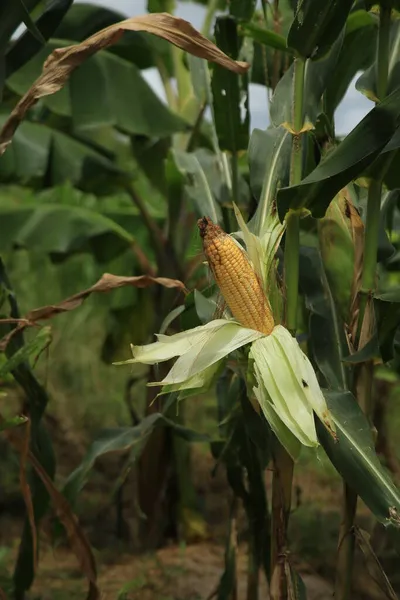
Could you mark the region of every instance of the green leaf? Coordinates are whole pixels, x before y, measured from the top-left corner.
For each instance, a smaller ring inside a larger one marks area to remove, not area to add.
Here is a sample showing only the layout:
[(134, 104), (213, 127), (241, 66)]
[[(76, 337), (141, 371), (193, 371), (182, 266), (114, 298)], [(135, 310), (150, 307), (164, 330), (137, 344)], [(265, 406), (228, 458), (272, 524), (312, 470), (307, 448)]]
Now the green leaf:
[[(100, 125), (114, 125), (130, 135), (143, 135), (149, 137), (166, 137), (179, 131), (184, 131), (189, 128), (189, 124), (176, 114), (172, 113), (158, 97), (150, 86), (143, 78), (138, 68), (127, 61), (108, 52), (100, 52), (86, 61), (72, 74), (69, 85), (70, 90), (72, 118), (76, 128), (81, 129), (96, 127)], [(115, 90), (122, 90), (117, 94)]]
[(170, 427), (176, 435), (190, 442), (199, 442), (210, 441), (207, 435), (197, 433), (178, 424), (168, 419), (162, 413), (154, 413), (147, 416), (136, 426), (110, 429), (105, 430), (93, 441), (80, 465), (70, 474), (64, 486), (63, 492), (69, 501), (73, 503), (79, 492), (85, 484), (89, 476), (95, 462), (99, 457), (110, 452), (122, 452), (130, 450), (130, 454), (131, 460), (137, 459), (143, 449), (149, 435), (155, 427)]
[[(166, 137), (179, 131), (186, 131), (189, 127), (188, 123), (168, 109), (145, 80), (136, 65), (107, 51), (101, 51), (88, 59), (74, 71), (64, 87), (55, 94), (43, 97), (42, 102), (52, 111), (61, 116), (72, 117), (75, 128), (81, 131), (107, 125), (117, 127), (131, 135), (144, 135), (150, 137)], [(43, 63), (53, 50), (70, 45), (68, 40), (51, 39), (40, 52), (7, 80), (7, 86), (13, 91), (21, 96), (29, 89), (41, 72)], [(116, 94), (115, 89), (124, 91)], [(157, 119), (153, 118), (157, 113)]]
[[(321, 99), (335, 69), (343, 41), (344, 32), (342, 32), (324, 57), (317, 61), (308, 60), (306, 64), (304, 86), (303, 123), (308, 129), (311, 125), (314, 129), (319, 114), (322, 110)], [(275, 90), (270, 106), (270, 115), (272, 123), (277, 127), (284, 124), (294, 130), (292, 99), (294, 95), (294, 62), (292, 64), (278, 84)]]
[(31, 59), (43, 46), (52, 35), (68, 11), (72, 4), (73, 0), (53, 0), (51, 4), (45, 8), (44, 12), (39, 17), (36, 21), (35, 26), (42, 36), (39, 40), (29, 29), (25, 32), (12, 44), (5, 57), (6, 63), (6, 76), (7, 78)]
[(346, 22), (347, 17), (353, 4), (353, 0), (333, 0), (330, 2), (322, 2), (319, 0), (304, 0), (299, 2), (294, 20), (289, 32), (287, 42), (288, 46), (295, 49), (303, 58), (311, 58), (316, 59), (321, 57), (328, 52), (330, 48), (338, 37)]
[[(388, 62), (388, 73), (387, 94), (389, 94), (400, 86), (400, 69), (399, 65), (400, 55), (400, 20), (395, 20), (391, 22), (390, 31), (390, 36)], [(356, 88), (371, 100), (375, 102), (379, 101), (377, 93), (376, 66), (375, 61), (358, 79), (356, 83)]]
[(239, 29), (239, 33), (247, 36), (259, 43), (265, 46), (289, 53), (293, 53), (293, 50), (287, 47), (286, 42), (286, 38), (282, 35), (270, 29), (260, 26), (253, 22), (242, 25)]
[[(46, 409), (48, 398), (46, 391), (36, 378), (28, 362), (23, 360), (12, 369), (12, 374), (18, 385), (23, 389), (28, 407), (31, 423), (31, 441), (30, 446), (31, 450), (47, 473), (50, 478), (54, 479), (55, 469), (55, 459), (52, 444), (47, 430), (43, 426), (41, 420)], [(13, 577), (16, 594), (23, 597), (25, 591), (29, 589), (34, 579), (34, 561), (31, 525), (27, 516), (24, 522), (23, 532), (20, 543), (18, 555)], [(49, 505), (49, 494), (36, 472), (31, 472), (29, 482), (32, 496), (34, 519), (37, 526), (46, 513)], [(0, 259), (0, 284), (4, 291), (10, 307), (10, 318), (20, 318), (20, 313), (16, 299), (2, 261)], [(6, 349), (6, 355), (9, 359), (18, 352), (23, 350), (24, 344), (23, 333), (19, 331), (11, 337)]]
[[(0, 5), (0, 55), (4, 54), (6, 48), (10, 41), (12, 35), (21, 23), (23, 15), (23, 10), (20, 2), (15, 0), (3, 0)], [(25, 0), (25, 6), (28, 11), (31, 11), (39, 4), (40, 0)]]
[(350, 392), (326, 392), (326, 399), (336, 426), (337, 442), (333, 438), (321, 424), (317, 422), (317, 428), (320, 441), (334, 466), (347, 483), (360, 497), (379, 521), (386, 525), (400, 526), (400, 494), (379, 461), (375, 451), (375, 447), (369, 423), (356, 401)]
[(253, 195), (259, 202), (255, 213), (248, 226), (254, 234), (259, 235), (263, 232), (263, 228), (275, 202), (278, 189), (289, 184), (290, 170), (290, 161), (292, 142), (291, 134), (283, 128), (270, 128), (264, 131), (257, 129), (253, 130), (250, 140), (248, 154), (250, 177), (250, 183)]
[(309, 343), (312, 355), (329, 388), (337, 390), (345, 390), (348, 386), (348, 370), (343, 363), (343, 356), (348, 354), (348, 350), (343, 323), (340, 319), (327, 282), (320, 255), (317, 249), (308, 247), (302, 247), (300, 255), (300, 285), (306, 301), (306, 306), (309, 312)]
[(44, 44), (45, 41), (40, 31), (37, 27), (30, 14), (29, 10), (25, 4), (23, 0), (16, 0), (17, 5), (19, 5), (20, 15), (21, 13), (21, 18), (25, 25), (27, 29), (31, 34), (39, 43)]
[(382, 360), (386, 362), (390, 361), (394, 355), (394, 342), (397, 331), (400, 324), (400, 287), (395, 287), (389, 290), (374, 294), (374, 306), (376, 314), (378, 335), (379, 337), (379, 344)]
[(22, 363), (28, 361), (32, 356), (34, 360), (49, 346), (52, 338), (51, 327), (47, 326), (41, 329), (34, 339), (27, 343), (14, 353), (5, 363), (0, 366), (0, 378), (4, 377), (9, 373), (13, 371)]
[(25, 206), (0, 205), (0, 247), (2, 251), (9, 250), (14, 247), (22, 247), (38, 250), (60, 258), (79, 252), (92, 252), (99, 262), (108, 261), (130, 247), (134, 239), (128, 232), (113, 221), (97, 212), (85, 208), (50, 204), (37, 205), (33, 203)]
[[(324, 98), (325, 102), (325, 110), (330, 120), (332, 120), (336, 109), (342, 100), (350, 84), (357, 73), (366, 69), (373, 62), (375, 55), (377, 29), (375, 21), (367, 11), (356, 11), (349, 15), (346, 26), (346, 31), (342, 47), (334, 70), (331, 72)], [(354, 17), (357, 17), (357, 13), (361, 13), (359, 19), (359, 23), (353, 21)]]
[(230, 15), (239, 20), (250, 21), (256, 8), (257, 0), (230, 0), (229, 5), (229, 9)]
[[(218, 65), (214, 65), (211, 84), (213, 100), (213, 112), (220, 150), (228, 150), (233, 153), (246, 149), (248, 145), (249, 128), (248, 91), (248, 74), (240, 76)], [(230, 17), (219, 17), (216, 22), (215, 31), (216, 43), (220, 49), (233, 59), (245, 59), (241, 50), (246, 50), (242, 39), (238, 37), (236, 21)]]
[(378, 20), (376, 16), (366, 10), (362, 9), (357, 9), (350, 13), (347, 19), (346, 24), (346, 35), (352, 33), (357, 30), (362, 29), (371, 25), (375, 26), (378, 24)]
[(0, 422), (0, 432), (9, 430), (19, 426), (27, 422), (28, 421), (27, 417), (23, 416), (17, 416), (10, 418)]
[(205, 150), (200, 150), (195, 153), (189, 153), (177, 150), (173, 150), (173, 155), (176, 165), (180, 172), (188, 179), (188, 183), (185, 187), (187, 193), (190, 198), (195, 204), (197, 211), (199, 217), (206, 215), (210, 217), (215, 223), (221, 222), (221, 211), (218, 201), (223, 202), (222, 195), (223, 191), (220, 174), (218, 168), (217, 157), (212, 153)]
[[(94, 191), (101, 195), (114, 191), (116, 186), (127, 180), (127, 176), (110, 160), (101, 153), (65, 134), (41, 124), (24, 121), (17, 130), (13, 139), (13, 143), (3, 156), (0, 162), (0, 175), (3, 181), (17, 181), (22, 184), (55, 185), (68, 181), (84, 190)], [(4, 122), (5, 117), (1, 114), (0, 123)]]
[(352, 180), (358, 177), (379, 155), (391, 139), (400, 123), (400, 89), (394, 92), (373, 108), (352, 132), (344, 139), (342, 143), (329, 153), (311, 173), (297, 185), (281, 189), (278, 193), (278, 207), (279, 215), (282, 221), (288, 209), (308, 208), (315, 218), (323, 217), (327, 207), (335, 195)]

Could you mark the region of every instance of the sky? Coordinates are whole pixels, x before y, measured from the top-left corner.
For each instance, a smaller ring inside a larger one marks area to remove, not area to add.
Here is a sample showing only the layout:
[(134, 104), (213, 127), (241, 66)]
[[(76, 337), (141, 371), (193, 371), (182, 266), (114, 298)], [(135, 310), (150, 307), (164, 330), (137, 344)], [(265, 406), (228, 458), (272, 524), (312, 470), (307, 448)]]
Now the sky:
[[(372, 102), (354, 88), (357, 76), (350, 86), (345, 97), (336, 112), (335, 121), (337, 135), (343, 135), (352, 130), (373, 106)], [(251, 83), (249, 94), (249, 99), (251, 122), (251, 128), (265, 129), (269, 123), (266, 91), (264, 87)], [(101, 5), (122, 13), (127, 17), (146, 14), (147, 0), (90, 0), (91, 3)], [(203, 6), (188, 1), (182, 2), (177, 1), (176, 15), (187, 20), (197, 29), (201, 28), (205, 10)], [(143, 75), (159, 96), (164, 99), (164, 92), (157, 72), (154, 68), (142, 72)]]

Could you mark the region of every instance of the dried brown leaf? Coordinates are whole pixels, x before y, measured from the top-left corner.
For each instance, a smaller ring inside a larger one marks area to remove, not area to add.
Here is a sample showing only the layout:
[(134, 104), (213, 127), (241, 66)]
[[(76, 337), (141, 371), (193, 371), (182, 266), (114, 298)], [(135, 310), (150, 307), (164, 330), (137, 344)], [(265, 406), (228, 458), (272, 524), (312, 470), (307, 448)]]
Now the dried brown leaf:
[(202, 35), (187, 21), (166, 13), (155, 13), (146, 15), (130, 18), (110, 26), (96, 33), (81, 43), (64, 48), (54, 50), (44, 63), (43, 70), (41, 75), (17, 104), (6, 121), (0, 133), (0, 155), (3, 154), (11, 140), (15, 131), (29, 109), (42, 97), (53, 94), (58, 91), (64, 86), (72, 72), (87, 59), (97, 52), (117, 42), (125, 31), (143, 31), (153, 34), (166, 40), (193, 55), (209, 60), (237, 73), (245, 73), (249, 67), (247, 63), (233, 60), (221, 51), (210, 41)]
[(106, 273), (92, 286), (70, 297), (57, 304), (44, 306), (33, 310), (29, 312), (21, 319), (0, 319), (0, 324), (9, 324), (14, 323), (18, 326), (0, 340), (0, 350), (4, 350), (13, 335), (27, 327), (36, 325), (38, 321), (47, 320), (61, 313), (67, 312), (80, 306), (87, 297), (93, 293), (101, 293), (108, 292), (114, 289), (130, 285), (135, 287), (144, 288), (148, 287), (154, 284), (158, 284), (168, 288), (177, 288), (181, 290), (185, 293), (187, 292), (185, 285), (179, 280), (160, 277), (154, 277), (147, 275), (125, 277)]
[[(100, 592), (96, 584), (97, 577), (95, 560), (89, 543), (85, 534), (65, 497), (59, 492), (46, 472), (33, 453), (28, 449), (26, 457), (29, 461), (42, 481), (50, 497), (58, 517), (65, 529), (70, 546), (78, 560), (81, 571), (89, 581), (89, 588), (87, 600), (98, 600), (100, 597)], [(7, 430), (7, 436), (9, 441), (22, 456), (25, 452), (25, 441), (17, 429)]]

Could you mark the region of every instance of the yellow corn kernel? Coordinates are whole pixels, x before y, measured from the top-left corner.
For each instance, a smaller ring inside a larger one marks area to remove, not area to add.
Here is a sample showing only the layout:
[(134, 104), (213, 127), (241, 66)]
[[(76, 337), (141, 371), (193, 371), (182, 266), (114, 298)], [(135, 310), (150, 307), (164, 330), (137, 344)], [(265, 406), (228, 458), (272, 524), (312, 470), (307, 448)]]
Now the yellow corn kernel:
[(232, 314), (243, 326), (260, 331), (268, 335), (274, 329), (274, 322), (271, 309), (258, 277), (244, 252), (235, 242), (230, 235), (226, 234), (219, 226), (214, 224), (210, 218), (204, 217), (197, 222), (203, 242), (203, 249), (218, 286)]

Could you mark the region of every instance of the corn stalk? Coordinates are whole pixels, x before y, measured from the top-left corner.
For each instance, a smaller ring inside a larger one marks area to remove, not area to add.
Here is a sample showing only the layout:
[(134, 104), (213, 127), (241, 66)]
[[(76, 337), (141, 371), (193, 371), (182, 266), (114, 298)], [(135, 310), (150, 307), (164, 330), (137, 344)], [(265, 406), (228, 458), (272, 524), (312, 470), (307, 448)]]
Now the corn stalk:
[[(291, 498), (294, 462), (280, 442), (276, 442), (273, 454), (274, 468), (272, 486), (272, 526), (271, 545), (271, 599), (276, 600), (282, 600), (286, 597), (287, 587), (285, 571), (287, 536), (287, 531), (291, 505)], [(286, 235), (284, 257), (284, 264), (286, 295), (286, 325), (290, 332), (295, 335), (297, 323), (299, 272), (299, 213), (290, 210), (286, 218)], [(302, 177), (302, 146), (303, 106), (305, 61), (301, 58), (296, 58), (294, 76), (293, 119), (295, 133), (293, 134), (290, 179), (291, 185), (299, 183)]]

